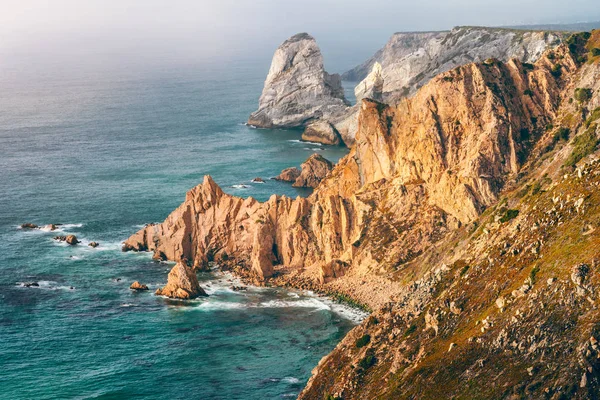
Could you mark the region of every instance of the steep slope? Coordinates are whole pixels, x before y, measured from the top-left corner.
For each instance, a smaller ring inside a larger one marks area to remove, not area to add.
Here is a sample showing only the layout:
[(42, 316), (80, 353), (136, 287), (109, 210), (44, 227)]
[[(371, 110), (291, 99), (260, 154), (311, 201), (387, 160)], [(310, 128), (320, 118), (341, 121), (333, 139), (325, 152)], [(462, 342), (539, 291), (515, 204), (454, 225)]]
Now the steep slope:
[[(548, 239), (541, 237), (533, 247), (520, 236), (532, 216), (547, 222), (534, 203), (518, 212), (496, 206), (501, 193), (510, 193), (528, 170), (540, 171), (544, 167), (536, 164), (551, 146), (565, 146), (551, 154), (556, 165), (565, 154), (572, 145), (577, 154), (595, 148), (596, 125), (589, 118), (587, 141), (575, 138), (571, 145), (561, 144), (562, 131), (547, 131), (548, 126), (569, 123), (573, 132), (583, 125), (584, 116), (598, 104), (598, 63), (583, 64), (584, 38), (579, 36), (530, 65), (514, 59), (505, 64), (495, 60), (462, 66), (436, 77), (413, 96), (392, 107), (368, 99), (362, 102), (355, 145), (308, 199), (273, 196), (265, 204), (224, 194), (209, 177), (187, 194), (185, 202), (161, 224), (147, 226), (125, 242), (125, 250), (152, 250), (157, 257), (185, 261), (199, 269), (214, 261), (260, 283), (286, 284), (346, 295), (378, 311), (373, 318), (356, 328), (320, 365), (300, 398), (323, 398), (324, 394), (353, 398), (416, 396), (415, 391), (423, 389), (427, 398), (439, 398), (444, 383), (456, 384), (456, 395), (485, 397), (482, 389), (505, 398), (513, 392), (495, 392), (468, 379), (475, 356), (488, 349), (465, 353), (465, 362), (458, 356), (467, 342), (486, 343), (487, 338), (461, 339), (466, 328), (448, 315), (464, 315), (464, 321), (483, 321), (484, 333), (497, 325), (476, 312), (489, 311), (488, 301), (514, 286), (528, 294), (520, 275), (530, 265), (524, 255), (538, 255)], [(528, 380), (520, 374), (520, 359), (515, 358), (515, 369), (502, 370), (514, 356), (505, 352), (502, 359), (490, 358), (490, 365), (483, 373), (486, 378), (502, 372), (501, 386)], [(570, 325), (557, 322), (558, 330), (578, 326), (573, 341), (565, 340), (564, 351), (589, 339), (589, 326)], [(498, 270), (496, 247), (499, 253), (516, 246), (510, 262), (523, 259), (524, 267), (506, 264), (506, 270)], [(556, 365), (554, 376), (570, 377), (581, 370), (567, 373), (563, 369), (573, 365), (558, 363), (564, 353), (543, 352)], [(593, 364), (583, 388), (598, 388), (592, 346), (587, 361)], [(454, 342), (451, 372), (439, 367), (439, 361), (448, 349)], [(577, 88), (591, 89), (584, 102), (568, 102)], [(489, 237), (493, 224), (504, 224), (502, 240)], [(582, 286), (588, 278), (588, 269), (574, 278)], [(574, 318), (581, 311), (568, 305), (564, 312)], [(547, 387), (539, 385), (527, 390), (534, 397)], [(472, 286), (463, 286), (461, 279), (473, 275)], [(494, 221), (477, 230), (474, 222)], [(593, 187), (594, 181), (588, 181), (581, 188)], [(356, 347), (355, 340), (369, 334)], [(560, 300), (550, 296), (547, 305)], [(575, 220), (573, 212), (562, 217)], [(411, 380), (419, 382), (419, 386), (410, 386)], [(480, 242), (470, 236), (475, 231)], [(533, 318), (526, 315), (529, 327)], [(558, 377), (552, 387), (560, 386)], [(558, 312), (550, 317), (564, 317)]]
[(323, 58), (319, 48), (314, 38), (306, 33), (300, 33), (286, 40), (275, 52), (269, 72), (259, 102), (259, 108), (249, 118), (248, 123), (254, 126), (267, 128), (276, 127), (283, 127), (287, 128), (301, 126), (311, 120), (323, 117), (327, 117), (344, 111), (348, 105), (345, 99), (340, 77), (336, 74), (331, 75), (326, 72), (323, 65)]

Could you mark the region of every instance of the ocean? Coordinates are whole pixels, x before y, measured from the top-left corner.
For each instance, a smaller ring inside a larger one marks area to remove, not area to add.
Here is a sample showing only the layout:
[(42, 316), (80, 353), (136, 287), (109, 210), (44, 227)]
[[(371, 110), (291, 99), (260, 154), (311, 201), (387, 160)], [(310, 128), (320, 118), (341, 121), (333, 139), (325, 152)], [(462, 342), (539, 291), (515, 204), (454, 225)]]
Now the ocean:
[[(246, 292), (233, 292), (235, 278), (217, 271), (198, 275), (210, 298), (184, 302), (152, 295), (155, 289), (165, 284), (171, 264), (152, 261), (150, 254), (121, 253), (119, 244), (146, 223), (161, 221), (184, 200), (186, 191), (201, 183), (204, 175), (210, 174), (227, 193), (265, 201), (272, 193), (306, 197), (307, 191), (268, 179), (287, 167), (297, 166), (315, 151), (334, 162), (346, 153), (346, 149), (299, 142), (300, 131), (253, 129), (243, 124), (257, 104), (269, 64), (263, 61), (159, 68), (59, 68), (50, 71), (42, 66), (0, 68), (0, 256), (0, 399), (264, 399), (295, 398), (317, 364), (365, 315), (309, 293), (272, 288), (251, 288)], [(60, 223), (59, 231), (29, 230), (18, 227), (26, 221), (40, 225)], [(54, 235), (75, 234), (83, 243), (73, 247), (53, 240)], [(128, 287), (135, 279), (150, 286), (149, 292), (133, 293)], [(255, 176), (266, 179), (264, 184), (250, 183)], [(101, 243), (95, 250), (87, 245), (92, 240)], [(23, 286), (36, 281), (40, 287)], [(346, 84), (350, 98), (352, 84)]]

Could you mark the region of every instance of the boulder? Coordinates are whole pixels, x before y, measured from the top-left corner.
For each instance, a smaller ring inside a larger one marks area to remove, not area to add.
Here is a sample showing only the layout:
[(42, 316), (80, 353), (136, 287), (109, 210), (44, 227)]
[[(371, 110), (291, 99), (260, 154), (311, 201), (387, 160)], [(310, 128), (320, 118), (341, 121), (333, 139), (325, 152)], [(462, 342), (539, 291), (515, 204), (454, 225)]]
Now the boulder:
[(91, 242), (87, 245), (93, 248), (95, 248), (99, 246), (99, 243), (98, 243), (94, 241)]
[(253, 181), (251, 182), (256, 183), (262, 183), (266, 182), (262, 179), (263, 178), (257, 177), (251, 180)]
[(37, 229), (38, 227), (38, 225), (31, 223), (23, 223), (21, 226), (22, 229)]
[(299, 176), (300, 176), (301, 172), (298, 168), (294, 167), (284, 169), (278, 176), (272, 178), (279, 181), (290, 182), (294, 183)]
[(65, 236), (58, 236), (54, 237), (54, 240), (65, 242), (70, 245), (76, 245), (79, 243), (80, 243), (75, 235), (69, 235)]
[(148, 289), (147, 285), (143, 284), (142, 284), (138, 281), (136, 281), (132, 283), (130, 287), (131, 290), (140, 291), (147, 291)]
[(323, 120), (317, 120), (308, 124), (305, 129), (302, 135), (302, 141), (316, 142), (328, 145), (338, 145), (342, 143), (340, 135), (331, 123)]
[(314, 38), (306, 33), (301, 33), (291, 37), (278, 47), (274, 54), (272, 62), (259, 102), (259, 109), (250, 115), (248, 125), (266, 128), (281, 127), (286, 128), (303, 126), (307, 121), (317, 118), (327, 119), (345, 110), (348, 106), (341, 83), (341, 77), (337, 74), (330, 75), (325, 71), (321, 52)]
[(333, 168), (333, 164), (322, 156), (314, 152), (301, 166), (301, 173), (292, 186), (297, 187), (310, 187), (315, 188), (330, 172)]
[(200, 286), (195, 272), (183, 262), (179, 262), (173, 267), (168, 276), (168, 280), (167, 285), (162, 288), (157, 289), (156, 294), (178, 299), (193, 299), (201, 296), (205, 297), (208, 296), (204, 290)]

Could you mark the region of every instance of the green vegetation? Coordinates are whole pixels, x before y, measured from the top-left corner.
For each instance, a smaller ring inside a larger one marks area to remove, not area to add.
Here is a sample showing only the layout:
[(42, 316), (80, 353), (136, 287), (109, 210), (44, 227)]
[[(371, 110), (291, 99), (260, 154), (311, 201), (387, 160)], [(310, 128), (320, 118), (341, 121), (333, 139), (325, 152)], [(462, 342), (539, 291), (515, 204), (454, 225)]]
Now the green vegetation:
[(593, 122), (599, 119), (600, 119), (600, 107), (597, 107), (597, 108), (593, 110), (585, 122), (585, 123), (586, 128), (590, 128), (589, 127), (592, 123)]
[(582, 103), (586, 102), (590, 100), (592, 96), (592, 89), (586, 88), (576, 88), (575, 90), (574, 97), (578, 102)]
[(597, 57), (595, 56), (600, 56), (600, 48), (592, 48), (591, 51), (592, 56)]
[(404, 336), (406, 337), (415, 332), (417, 328), (417, 325), (415, 324), (413, 324), (405, 331)]
[(504, 214), (500, 219), (499, 221), (502, 223), (505, 223), (515, 218), (519, 215), (519, 210), (513, 209), (507, 209)]
[(553, 60), (555, 59), (555, 53), (553, 52), (549, 52), (547, 56), (548, 59)]
[(536, 281), (536, 276), (539, 271), (539, 266), (534, 266), (530, 272), (529, 278), (530, 278), (532, 284), (534, 284)]
[(562, 140), (564, 141), (568, 140), (570, 135), (570, 131), (569, 129), (564, 127), (560, 127), (555, 133), (553, 137), (553, 142), (554, 144)]
[(470, 266), (468, 265), (464, 265), (466, 266), (463, 266), (460, 272), (460, 275), (461, 277), (469, 270)]
[(328, 393), (324, 393), (326, 394), (324, 395), (323, 400), (342, 400), (338, 397), (335, 397), (332, 395)]
[(356, 340), (355, 346), (358, 348), (361, 348), (365, 346), (370, 343), (371, 338), (370, 335), (366, 334)]
[(565, 162), (565, 166), (571, 167), (576, 165), (579, 161), (588, 155), (594, 152), (599, 142), (598, 138), (595, 132), (597, 125), (593, 124), (582, 134), (576, 137), (573, 143), (574, 148), (572, 152)]
[(369, 354), (359, 362), (358, 366), (364, 370), (368, 369), (369, 368), (375, 364), (376, 360), (376, 358), (371, 354)]
[(560, 64), (555, 64), (552, 68), (551, 70), (551, 74), (555, 77), (560, 77), (562, 73), (562, 65)]
[(524, 92), (524, 94), (528, 96), (532, 96), (533, 95), (533, 91), (529, 89), (526, 89)]
[(373, 312), (367, 305), (360, 303), (353, 299), (349, 296), (343, 293), (332, 292), (326, 294), (331, 297), (334, 301), (348, 305), (351, 307), (356, 308), (362, 310), (366, 312)]
[(534, 65), (529, 63), (524, 63), (522, 64), (524, 69), (527, 70), (532, 70), (534, 69)]

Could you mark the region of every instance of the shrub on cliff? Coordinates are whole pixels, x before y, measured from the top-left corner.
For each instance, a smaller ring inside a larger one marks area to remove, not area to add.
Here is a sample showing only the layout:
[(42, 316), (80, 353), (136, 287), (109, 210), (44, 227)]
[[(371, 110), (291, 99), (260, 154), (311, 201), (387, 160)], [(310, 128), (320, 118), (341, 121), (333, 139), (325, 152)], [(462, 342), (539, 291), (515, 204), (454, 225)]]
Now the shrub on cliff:
[(582, 103), (586, 102), (590, 100), (592, 96), (592, 89), (588, 88), (576, 88), (574, 93), (574, 97), (578, 102)]
[(576, 137), (573, 143), (574, 148), (572, 152), (566, 161), (564, 165), (570, 167), (574, 166), (581, 160), (588, 155), (595, 151), (599, 143), (598, 138), (595, 133), (597, 125), (593, 124), (582, 134), (580, 136)]
[(361, 348), (365, 346), (369, 343), (371, 338), (370, 335), (366, 334), (364, 335), (358, 339), (357, 340), (355, 344), (357, 348)]

